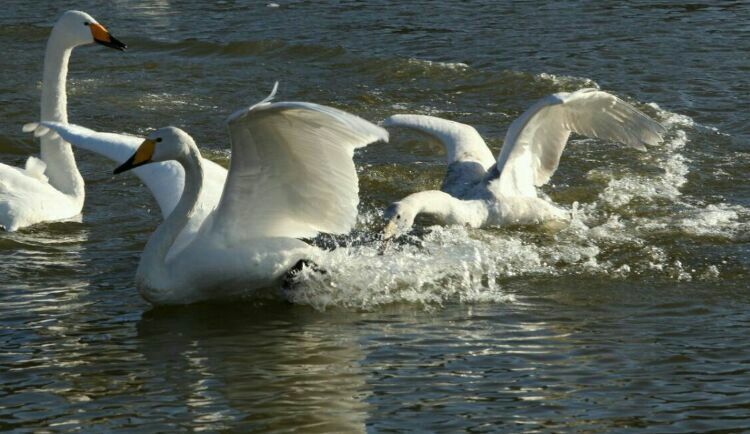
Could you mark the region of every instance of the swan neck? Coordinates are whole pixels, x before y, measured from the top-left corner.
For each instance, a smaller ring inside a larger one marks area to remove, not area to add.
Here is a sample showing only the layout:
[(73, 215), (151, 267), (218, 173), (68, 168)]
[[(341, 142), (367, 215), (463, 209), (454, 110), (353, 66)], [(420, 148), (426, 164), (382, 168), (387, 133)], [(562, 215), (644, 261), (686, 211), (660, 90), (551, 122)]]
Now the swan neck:
[[(45, 54), (42, 87), (41, 106), (41, 121), (68, 122), (67, 113), (66, 81), (70, 56), (74, 47), (64, 42), (57, 28), (53, 28), (52, 32), (48, 40)], [(70, 144), (60, 139), (54, 139), (43, 137), (41, 141), (41, 158), (47, 165), (46, 174), (51, 185), (63, 193), (72, 197), (82, 208), (84, 196), (84, 183), (76, 165), (74, 156)]]
[(139, 265), (138, 275), (153, 282), (164, 276), (168, 271), (166, 260), (167, 256), (175, 241), (185, 227), (194, 212), (202, 188), (204, 174), (199, 150), (194, 143), (189, 143), (187, 152), (175, 160), (184, 168), (185, 182), (182, 194), (175, 208), (151, 236), (146, 246)]
[(57, 31), (54, 27), (48, 40), (45, 53), (42, 88), (41, 109), (41, 121), (67, 122), (67, 112), (66, 83), (69, 59), (73, 48), (63, 43)]
[(416, 193), (409, 196), (404, 200), (417, 211), (416, 214), (427, 214), (432, 215), (444, 221), (449, 220), (456, 212), (458, 199), (455, 198), (444, 192), (435, 190), (436, 191), (425, 191)]

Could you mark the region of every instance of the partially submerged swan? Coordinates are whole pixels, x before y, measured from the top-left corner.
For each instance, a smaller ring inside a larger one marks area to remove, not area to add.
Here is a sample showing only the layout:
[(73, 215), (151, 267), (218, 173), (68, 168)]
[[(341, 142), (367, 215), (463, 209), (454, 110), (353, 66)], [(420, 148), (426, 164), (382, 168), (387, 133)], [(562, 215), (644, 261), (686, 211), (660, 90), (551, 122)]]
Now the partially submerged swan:
[(499, 155), (496, 160), (477, 131), (471, 126), (430, 116), (416, 115), (394, 115), (384, 122), (385, 126), (415, 129), (432, 136), (441, 142), (447, 150), (448, 168), (440, 191), (424, 191), (412, 194), (391, 205), (385, 212), (386, 223), (384, 239), (408, 232), (418, 214), (430, 214), (445, 224), (461, 224), (476, 228), (496, 225), (537, 223), (552, 219), (567, 219), (568, 213), (554, 204), (537, 196), (537, 188), (547, 183), (557, 168), (563, 151), (571, 132), (587, 136), (616, 141), (640, 150), (659, 143), (665, 133), (664, 127), (631, 105), (608, 93), (594, 89), (583, 89), (572, 93), (557, 93), (541, 99), (511, 124)]
[[(41, 159), (30, 156), (23, 169), (0, 163), (0, 225), (7, 231), (12, 231), (41, 222), (67, 219), (79, 215), (85, 199), (84, 182), (78, 170), (70, 145), (56, 136), (44, 136), (41, 140)], [(67, 122), (66, 82), (69, 58), (74, 47), (95, 42), (114, 49), (124, 50), (127, 46), (115, 38), (90, 15), (79, 11), (67, 11), (56, 22), (49, 37), (45, 53), (41, 103), (41, 121)]]
[[(184, 189), (175, 208), (151, 236), (142, 255), (136, 275), (136, 286), (144, 297), (154, 304), (184, 304), (202, 300), (232, 298), (252, 293), (256, 289), (278, 285), (289, 270), (302, 261), (316, 259), (322, 252), (299, 239), (314, 236), (319, 232), (347, 233), (356, 221), (358, 198), (357, 176), (352, 158), (355, 149), (388, 137), (386, 131), (360, 118), (330, 107), (300, 102), (271, 103), (267, 100), (231, 115), (228, 122), (232, 152), (231, 163), (218, 206), (196, 224), (195, 230), (186, 235), (185, 229), (193, 218), (204, 184), (205, 163), (193, 139), (184, 131), (174, 127), (163, 128), (150, 133), (133, 155), (114, 171), (119, 173), (153, 163), (175, 160), (184, 171)], [(42, 123), (43, 128), (60, 128), (60, 124)]]

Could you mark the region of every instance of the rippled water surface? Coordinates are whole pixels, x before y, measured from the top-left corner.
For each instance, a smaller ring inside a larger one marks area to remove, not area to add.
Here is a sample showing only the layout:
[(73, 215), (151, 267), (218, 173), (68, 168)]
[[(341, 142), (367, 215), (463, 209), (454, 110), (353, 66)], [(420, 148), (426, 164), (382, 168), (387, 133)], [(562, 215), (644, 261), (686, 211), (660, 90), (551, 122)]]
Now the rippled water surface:
[(94, 431), (383, 432), (425, 431), (520, 432), (580, 431), (731, 432), (750, 430), (750, 234), (749, 150), (750, 132), (750, 5), (733, 1), (464, 2), (442, 1), (278, 1), (278, 7), (254, 1), (74, 1), (47, 3), (4, 0), (0, 24), (0, 162), (19, 165), (39, 146), (19, 129), (38, 115), (43, 49), (52, 24), (65, 7), (89, 12), (131, 47), (125, 54), (93, 45), (75, 49), (68, 83), (70, 120), (95, 129), (140, 134), (171, 123), (189, 130), (206, 156), (225, 165), (230, 157), (224, 119), (231, 111), (262, 99), (280, 79), (279, 98), (331, 104), (374, 121), (402, 112), (431, 114), (474, 125), (496, 151), (510, 122), (537, 99), (549, 93), (595, 86), (621, 96), (667, 125), (666, 143), (644, 154), (595, 140), (573, 139), (546, 194), (573, 212), (573, 223), (563, 228), (516, 227), (481, 230), (433, 227), (426, 218), (411, 236), (378, 256), (379, 211), (390, 202), (416, 190), (440, 186), (444, 156), (439, 145), (417, 135), (394, 131), (390, 144), (374, 144), (357, 154), (362, 199), (360, 224), (350, 237), (319, 237), (320, 245), (340, 246), (329, 254), (330, 279), (322, 283), (313, 276), (288, 300), (258, 299), (234, 304), (155, 309), (139, 298), (132, 281), (143, 245), (161, 219), (154, 200), (134, 176), (111, 177), (112, 163), (81, 151), (76, 156), (87, 183), (87, 201), (81, 221), (41, 225), (0, 237), (0, 430)]

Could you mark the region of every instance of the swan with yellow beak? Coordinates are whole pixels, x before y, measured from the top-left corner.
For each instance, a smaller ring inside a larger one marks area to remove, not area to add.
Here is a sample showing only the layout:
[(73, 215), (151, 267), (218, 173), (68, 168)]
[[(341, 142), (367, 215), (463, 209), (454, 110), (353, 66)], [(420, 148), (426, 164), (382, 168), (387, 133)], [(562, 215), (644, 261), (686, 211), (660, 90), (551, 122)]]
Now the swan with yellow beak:
[[(85, 199), (84, 182), (78, 170), (70, 144), (55, 135), (47, 135), (40, 129), (41, 158), (30, 156), (22, 169), (0, 163), (0, 226), (7, 231), (14, 231), (37, 223), (69, 219), (79, 215)], [(48, 40), (45, 54), (41, 101), (41, 121), (67, 123), (67, 107), (66, 82), (69, 59), (74, 48), (83, 45), (95, 43), (122, 51), (126, 48), (125, 44), (111, 35), (107, 29), (87, 13), (79, 11), (67, 11), (56, 21)], [(37, 130), (33, 127), (26, 130)]]
[[(184, 171), (184, 189), (174, 209), (151, 236), (144, 250), (136, 274), (136, 285), (143, 297), (154, 304), (184, 304), (203, 300), (234, 298), (252, 294), (260, 288), (280, 286), (289, 272), (308, 262), (321, 264), (326, 257), (321, 250), (302, 241), (321, 232), (337, 234), (347, 233), (356, 222), (358, 198), (358, 179), (353, 160), (354, 151), (370, 143), (389, 138), (385, 130), (358, 117), (330, 107), (304, 102), (271, 102), (272, 94), (258, 104), (236, 112), (228, 118), (232, 157), (218, 205), (204, 217), (196, 210), (204, 183), (205, 164), (193, 139), (184, 131), (175, 127), (166, 127), (151, 132), (132, 155), (113, 171), (119, 173), (169, 161), (175, 161)], [(46, 127), (63, 131), (65, 126), (41, 123)]]

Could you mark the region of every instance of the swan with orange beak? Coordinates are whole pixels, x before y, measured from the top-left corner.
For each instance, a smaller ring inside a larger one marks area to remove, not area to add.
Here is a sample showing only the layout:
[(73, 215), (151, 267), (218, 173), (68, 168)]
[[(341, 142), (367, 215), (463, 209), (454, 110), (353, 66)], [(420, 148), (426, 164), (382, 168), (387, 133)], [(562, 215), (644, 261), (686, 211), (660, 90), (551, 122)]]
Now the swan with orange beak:
[(87, 24), (90, 29), (93, 38), (95, 42), (104, 46), (122, 51), (124, 51), (128, 46), (110, 34), (108, 30), (102, 25), (94, 21)]
[[(0, 227), (9, 232), (38, 223), (71, 219), (79, 215), (85, 199), (84, 182), (78, 170), (70, 144), (58, 136), (42, 134), (39, 130), (41, 148), (40, 157), (30, 156), (22, 169), (0, 163)], [(95, 43), (121, 51), (126, 49), (126, 45), (110, 34), (108, 30), (87, 13), (78, 11), (67, 11), (58, 20), (52, 29), (48, 40), (45, 54), (41, 101), (41, 120), (67, 124), (67, 109), (66, 81), (69, 61), (72, 50), (78, 46)]]

